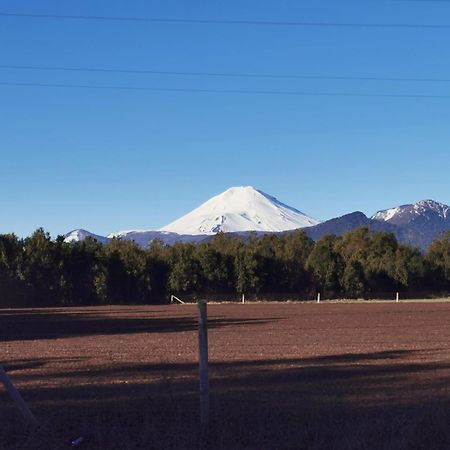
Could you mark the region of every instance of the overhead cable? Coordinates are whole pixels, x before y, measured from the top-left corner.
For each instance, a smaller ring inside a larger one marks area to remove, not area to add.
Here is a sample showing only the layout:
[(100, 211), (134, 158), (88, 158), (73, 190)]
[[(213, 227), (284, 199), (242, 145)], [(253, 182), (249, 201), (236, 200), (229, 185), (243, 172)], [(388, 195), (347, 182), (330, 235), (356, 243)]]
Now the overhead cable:
[(244, 78), (281, 79), (306, 79), (329, 80), (373, 81), (415, 82), (450, 82), (450, 78), (436, 78), (404, 77), (386, 77), (364, 76), (319, 75), (307, 74), (270, 74), (258, 73), (224, 72), (179, 71), (157, 70), (133, 69), (101, 68), (71, 67), (51, 66), (20, 65), (0, 65), (0, 69), (23, 70), (58, 71), (88, 72), (101, 73), (112, 73), (162, 75), (187, 76)]
[(332, 97), (347, 97), (362, 98), (366, 97), (389, 98), (431, 99), (450, 99), (450, 95), (416, 94), (369, 93), (330, 92), (300, 91), (282, 91), (260, 90), (226, 89), (181, 88), (163, 87), (124, 86), (114, 85), (96, 85), (74, 84), (40, 83), (0, 82), (0, 86), (9, 87), (31, 87), (54, 88), (84, 89), (101, 90), (143, 91), (154, 92), (193, 93), (207, 93), (230, 94), (259, 95), (282, 96), (309, 96)]
[(420, 24), (388, 23), (330, 22), (300, 21), (284, 21), (262, 20), (239, 20), (188, 18), (148, 17), (102, 16), (76, 15), (44, 14), (26, 13), (0, 12), (0, 16), (7, 17), (45, 19), (91, 21), (128, 22), (157, 23), (190, 24), (221, 25), (242, 25), (259, 26), (290, 27), (328, 27), (351, 28), (382, 28), (387, 29), (391, 28), (406, 29), (450, 29), (450, 24)]

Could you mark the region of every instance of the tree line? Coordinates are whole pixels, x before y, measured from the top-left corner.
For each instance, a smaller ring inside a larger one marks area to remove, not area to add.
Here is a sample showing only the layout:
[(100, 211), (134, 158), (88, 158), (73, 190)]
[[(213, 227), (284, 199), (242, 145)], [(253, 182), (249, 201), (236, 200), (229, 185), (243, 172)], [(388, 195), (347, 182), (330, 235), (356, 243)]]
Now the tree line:
[(0, 234), (0, 306), (62, 306), (116, 304), (153, 304), (167, 302), (170, 294), (193, 298), (204, 296), (211, 298), (225, 296), (237, 299), (241, 294), (258, 298), (277, 293), (288, 295), (292, 298), (313, 298), (319, 291), (324, 298), (369, 298), (396, 292), (407, 294), (420, 292), (429, 295), (442, 295), (450, 292), (450, 232), (433, 242), (424, 254), (414, 247), (399, 244), (394, 235), (387, 233), (374, 233), (366, 228), (360, 228), (340, 236), (326, 236), (315, 243), (301, 231), (283, 234), (267, 234), (259, 238), (252, 234), (244, 238), (232, 235), (219, 234), (207, 241), (196, 244), (179, 243), (169, 246), (158, 240), (152, 241), (146, 250), (127, 240), (113, 239), (104, 245), (91, 238), (75, 243), (66, 243), (61, 235), (54, 240), (42, 229), (38, 229), (29, 237), (22, 239), (12, 234)]

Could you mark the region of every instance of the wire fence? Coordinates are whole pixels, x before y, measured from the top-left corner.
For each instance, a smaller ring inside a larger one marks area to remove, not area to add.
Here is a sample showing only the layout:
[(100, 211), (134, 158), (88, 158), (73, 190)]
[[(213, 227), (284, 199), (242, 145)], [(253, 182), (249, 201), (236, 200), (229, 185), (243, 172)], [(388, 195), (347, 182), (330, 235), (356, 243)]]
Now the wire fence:
[[(250, 294), (238, 294), (234, 293), (226, 294), (182, 294), (176, 295), (185, 303), (196, 303), (200, 298), (209, 302), (225, 302), (238, 303), (261, 302), (317, 302), (319, 292), (306, 294), (286, 293), (268, 293)], [(377, 291), (358, 297), (354, 297), (335, 295), (329, 295), (320, 292), (320, 301), (337, 301), (341, 300), (346, 301), (373, 301), (377, 300), (392, 301), (421, 300), (450, 299), (450, 292), (412, 291), (407, 292), (385, 291)]]

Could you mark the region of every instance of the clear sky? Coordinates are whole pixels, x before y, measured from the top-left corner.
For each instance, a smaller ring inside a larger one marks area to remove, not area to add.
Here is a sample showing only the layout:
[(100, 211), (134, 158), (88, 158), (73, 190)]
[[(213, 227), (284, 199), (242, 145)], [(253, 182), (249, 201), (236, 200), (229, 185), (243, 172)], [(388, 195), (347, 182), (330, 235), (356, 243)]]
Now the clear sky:
[[(230, 186), (252, 185), (317, 218), (326, 219), (359, 209), (369, 215), (381, 209), (429, 198), (450, 204), (450, 28), (383, 28), (155, 22), (79, 20), (0, 16), (0, 232), (13, 232), (24, 237), (41, 225), (54, 236), (81, 227), (101, 235), (125, 229), (158, 229)], [(0, 12), (36, 14), (257, 21), (375, 24), (417, 24), (450, 25), (450, 1), (333, 1), (189, 0), (79, 1), (74, 2), (1, 0)], [(404, 81), (234, 77), (11, 69), (4, 66), (25, 66), (189, 72), (270, 74), (331, 77), (445, 79), (449, 81)], [(2, 83), (49, 84), (278, 92), (430, 95), (442, 98), (322, 96), (131, 90), (6, 85)]]

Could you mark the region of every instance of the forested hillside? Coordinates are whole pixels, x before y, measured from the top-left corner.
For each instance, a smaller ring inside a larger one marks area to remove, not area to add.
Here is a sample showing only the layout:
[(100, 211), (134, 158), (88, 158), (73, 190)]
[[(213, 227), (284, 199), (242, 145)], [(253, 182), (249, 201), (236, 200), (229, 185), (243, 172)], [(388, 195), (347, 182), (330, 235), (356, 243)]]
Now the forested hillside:
[(54, 241), (44, 230), (38, 229), (31, 237), (20, 239), (12, 234), (0, 235), (0, 306), (53, 306), (155, 303), (167, 302), (170, 294), (210, 298), (227, 296), (236, 300), (240, 294), (262, 299), (273, 294), (285, 294), (298, 299), (312, 298), (319, 292), (326, 298), (371, 298), (400, 292), (404, 297), (421, 293), (428, 296), (447, 294), (450, 290), (450, 232), (433, 242), (425, 254), (414, 248), (399, 244), (391, 233), (374, 233), (366, 228), (359, 228), (340, 237), (326, 236), (315, 243), (301, 231), (283, 235), (251, 236), (245, 239), (220, 233), (212, 240), (198, 244), (180, 243), (170, 246), (154, 240), (146, 250), (131, 242), (114, 239), (104, 245), (90, 238), (78, 243), (66, 243), (61, 235)]

